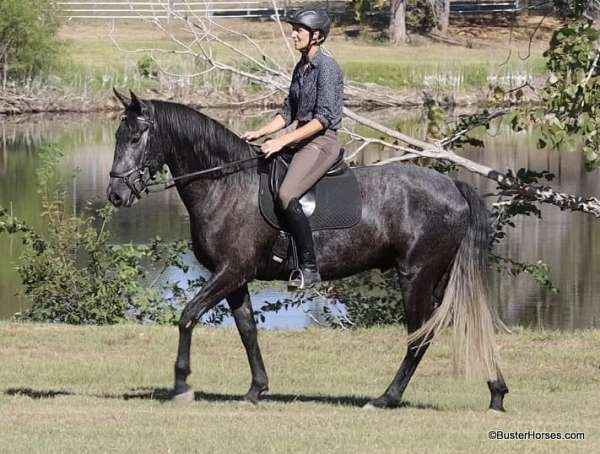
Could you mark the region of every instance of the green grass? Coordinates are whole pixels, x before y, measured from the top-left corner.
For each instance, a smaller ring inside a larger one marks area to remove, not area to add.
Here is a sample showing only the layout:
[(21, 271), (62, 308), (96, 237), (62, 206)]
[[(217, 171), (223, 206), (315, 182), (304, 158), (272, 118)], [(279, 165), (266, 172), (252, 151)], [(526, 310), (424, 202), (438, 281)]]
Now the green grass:
[[(544, 74), (544, 60), (539, 46), (534, 46), (530, 58), (524, 61), (516, 57), (517, 50), (524, 43), (513, 43), (513, 57), (504, 65), (509, 50), (506, 42), (498, 42), (487, 48), (472, 49), (431, 43), (399, 47), (356, 39), (347, 39), (337, 34), (328, 41), (327, 47), (341, 64), (348, 80), (378, 84), (396, 89), (419, 90), (426, 88), (444, 92), (458, 92), (486, 88), (491, 78), (499, 77), (505, 86), (516, 76), (539, 76)], [(146, 54), (119, 51), (109, 37), (108, 28), (102, 24), (65, 25), (61, 33), (69, 54), (69, 63), (61, 63), (54, 71), (66, 89), (76, 92), (104, 93), (113, 86), (128, 86), (134, 89), (156, 88), (157, 83), (142, 79), (136, 69), (137, 61)], [(128, 50), (150, 48), (172, 50), (178, 48), (168, 36), (149, 25), (139, 24), (119, 24), (113, 36), (121, 47)], [(291, 68), (291, 60), (275, 25), (239, 22), (236, 26), (251, 35), (271, 56)], [(178, 88), (180, 96), (182, 90), (192, 93), (202, 88), (219, 91), (244, 89), (245, 82), (217, 72), (211, 72), (204, 76), (185, 80), (183, 88)], [(168, 71), (179, 74), (192, 74), (201, 70), (190, 55), (176, 55), (155, 52), (155, 56)], [(214, 45), (213, 50), (218, 58), (238, 66), (244, 63), (244, 59), (223, 46)], [(247, 42), (238, 39), (234, 44), (260, 60), (259, 56)], [(172, 30), (179, 40), (190, 43), (191, 36), (175, 26)], [(163, 81), (160, 89), (164, 90), (175, 82), (173, 78), (170, 82)]]
[(544, 71), (543, 62), (536, 61), (526, 65), (513, 65), (506, 67), (500, 66), (493, 62), (481, 62), (459, 63), (441, 60), (438, 64), (428, 63), (415, 64), (406, 62), (393, 63), (389, 62), (380, 63), (376, 62), (369, 63), (350, 61), (341, 63), (347, 79), (359, 82), (374, 83), (396, 89), (419, 89), (430, 88), (443, 91), (459, 91), (486, 88), (490, 82), (496, 78), (502, 79), (506, 85), (511, 79), (513, 85), (520, 85), (515, 80), (520, 77), (534, 77), (542, 75)]
[[(109, 327), (85, 327), (0, 323), (0, 452), (27, 452), (341, 452), (599, 452), (600, 446), (599, 412), (598, 408), (600, 331), (582, 331), (570, 333), (521, 331), (498, 337), (506, 378), (511, 391), (506, 400), (507, 414), (497, 417), (486, 412), (489, 396), (485, 383), (464, 381), (450, 376), (449, 352), (445, 338), (430, 349), (405, 394), (406, 406), (397, 410), (367, 411), (356, 405), (380, 394), (391, 380), (405, 348), (405, 336), (401, 328), (372, 329), (347, 332), (320, 329), (297, 332), (264, 331), (259, 334), (270, 379), (271, 397), (255, 407), (236, 400), (249, 386), (248, 366), (236, 331), (228, 329), (196, 329), (193, 342), (191, 385), (195, 387), (197, 400), (190, 404), (177, 404), (163, 400), (172, 383), (172, 368), (177, 340), (177, 328), (128, 325)], [(584, 431), (586, 441), (488, 441), (487, 431), (499, 429), (507, 431)]]

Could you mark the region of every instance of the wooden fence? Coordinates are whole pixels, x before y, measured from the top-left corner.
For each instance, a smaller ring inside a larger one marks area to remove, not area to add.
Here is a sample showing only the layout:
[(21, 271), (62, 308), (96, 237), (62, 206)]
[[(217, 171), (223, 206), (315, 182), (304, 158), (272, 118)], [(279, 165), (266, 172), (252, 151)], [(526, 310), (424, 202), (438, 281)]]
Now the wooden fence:
[[(62, 10), (62, 15), (70, 19), (82, 19), (86, 20), (101, 19), (147, 19), (151, 18), (168, 19), (174, 17), (200, 17), (213, 16), (237, 18), (268, 17), (275, 13), (275, 6), (280, 14), (285, 13), (289, 9), (296, 9), (303, 6), (314, 5), (325, 9), (334, 14), (339, 14), (349, 11), (351, 0), (327, 0), (323, 1), (305, 0), (280, 0), (275, 3), (271, 0), (218, 0), (214, 1), (200, 0), (58, 0), (58, 4)], [(528, 4), (529, 6), (546, 0), (450, 0), (450, 15), (466, 15), (517, 14), (527, 9)], [(378, 14), (389, 14), (389, 8), (383, 8)]]
[[(342, 14), (349, 11), (351, 0), (279, 0), (275, 3), (271, 0), (218, 0), (214, 1), (200, 0), (59, 0), (57, 3), (62, 11), (62, 16), (71, 19), (147, 19), (151, 18), (168, 19), (174, 17), (213, 16), (237, 18), (268, 17), (275, 13), (275, 6), (281, 15), (290, 9), (296, 9), (303, 6), (312, 5), (328, 10), (331, 14)], [(549, 8), (547, 0), (450, 0), (450, 15), (473, 15), (518, 14), (529, 10), (534, 14), (542, 13), (540, 9)], [(592, 0), (590, 6), (590, 14), (598, 17), (600, 9), (600, 0)], [(389, 15), (389, 8), (378, 9), (378, 14)]]
[[(210, 16), (233, 17), (268, 17), (275, 13), (275, 3), (267, 0), (227, 0), (207, 1), (185, 0), (108, 0), (104, 1), (90, 0), (64, 0), (57, 2), (62, 12), (62, 16), (71, 19), (146, 19), (152, 18), (167, 19), (174, 17), (203, 17)], [(287, 0), (276, 2), (277, 9), (280, 14), (291, 8), (298, 8), (304, 5), (313, 4), (317, 2), (305, 0)], [(318, 2), (319, 6), (328, 9), (335, 9), (344, 8), (352, 0), (333, 0), (324, 2)]]

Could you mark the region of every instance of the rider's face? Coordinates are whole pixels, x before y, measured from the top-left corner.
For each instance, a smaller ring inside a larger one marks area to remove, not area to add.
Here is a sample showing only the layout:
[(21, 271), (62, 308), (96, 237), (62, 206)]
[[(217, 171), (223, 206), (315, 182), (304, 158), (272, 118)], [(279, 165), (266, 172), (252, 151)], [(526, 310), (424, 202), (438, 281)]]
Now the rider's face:
[[(301, 51), (305, 49), (309, 46), (310, 40), (310, 34), (309, 30), (299, 25), (294, 24), (292, 27), (292, 32), (291, 36), (294, 43), (295, 49)], [(313, 35), (313, 39), (316, 37)], [(316, 31), (314, 35), (316, 35)]]

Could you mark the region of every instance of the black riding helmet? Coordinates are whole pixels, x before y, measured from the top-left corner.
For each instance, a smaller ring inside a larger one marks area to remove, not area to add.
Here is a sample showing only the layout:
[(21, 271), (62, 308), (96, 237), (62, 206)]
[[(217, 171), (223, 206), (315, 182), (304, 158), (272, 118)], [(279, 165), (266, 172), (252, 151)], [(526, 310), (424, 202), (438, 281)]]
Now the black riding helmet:
[(306, 28), (312, 31), (319, 30), (320, 32), (320, 39), (319, 44), (325, 41), (330, 31), (331, 21), (329, 17), (325, 11), (321, 10), (306, 9), (302, 9), (288, 14), (283, 20), (284, 22), (301, 25)]

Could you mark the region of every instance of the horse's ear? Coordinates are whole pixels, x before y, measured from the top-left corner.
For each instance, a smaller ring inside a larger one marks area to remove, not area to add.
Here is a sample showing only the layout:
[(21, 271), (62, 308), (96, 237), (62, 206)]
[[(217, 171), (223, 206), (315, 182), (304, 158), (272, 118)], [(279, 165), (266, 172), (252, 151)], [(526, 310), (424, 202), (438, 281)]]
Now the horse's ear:
[(137, 96), (130, 90), (131, 99), (131, 103), (129, 107), (130, 108), (136, 113), (140, 116), (142, 112), (141, 103)]
[(137, 115), (147, 119), (148, 120), (152, 120), (152, 109), (148, 103), (143, 100), (141, 100), (130, 90), (131, 98), (131, 102), (130, 107)]
[(125, 108), (128, 108), (131, 102), (129, 98), (128, 98), (117, 90), (115, 87), (113, 87), (113, 91), (115, 95), (121, 102)]

